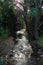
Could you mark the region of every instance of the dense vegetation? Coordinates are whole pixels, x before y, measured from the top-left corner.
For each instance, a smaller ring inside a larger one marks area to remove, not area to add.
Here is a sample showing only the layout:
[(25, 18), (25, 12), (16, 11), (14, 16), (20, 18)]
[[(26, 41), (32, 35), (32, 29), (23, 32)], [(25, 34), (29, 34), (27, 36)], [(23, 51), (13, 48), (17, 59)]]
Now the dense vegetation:
[[(23, 28), (26, 28), (28, 33), (28, 36), (31, 41), (38, 38), (40, 36), (38, 35), (42, 33), (40, 32), (39, 34), (37, 29), (41, 27), (40, 26), (41, 22), (42, 22), (43, 22), (43, 9), (40, 8), (43, 6), (43, 1), (39, 0), (41, 1), (37, 0), (36, 1), (36, 3), (34, 0), (30, 1), (27, 1), (25, 0), (23, 5), (20, 3), (18, 4), (22, 5), (22, 6), (24, 10), (23, 11), (19, 8), (21, 10), (16, 10), (15, 7), (15, 3), (13, 6), (13, 3), (9, 0), (0, 0), (0, 37), (3, 38), (7, 38), (9, 35), (15, 37), (16, 39), (16, 31)], [(29, 12), (26, 11), (28, 11), (27, 6), (29, 8)], [(25, 6), (24, 7), (24, 5), (25, 5)], [(43, 24), (43, 23), (42, 23), (42, 24)]]

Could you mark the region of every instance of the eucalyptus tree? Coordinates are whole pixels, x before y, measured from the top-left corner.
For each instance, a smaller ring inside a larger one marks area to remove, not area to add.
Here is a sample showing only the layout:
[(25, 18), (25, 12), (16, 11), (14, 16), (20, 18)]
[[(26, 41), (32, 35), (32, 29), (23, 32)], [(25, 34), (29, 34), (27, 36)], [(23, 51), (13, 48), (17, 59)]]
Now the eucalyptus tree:
[[(41, 20), (40, 22), (41, 14), (41, 13), (43, 10), (41, 10), (42, 4), (43, 1), (41, 0), (31, 0), (33, 1), (29, 0), (24, 0), (24, 7), (23, 5), (24, 11), (24, 18), (27, 29), (28, 33), (30, 37), (28, 38), (32, 38), (32, 40), (36, 39), (37, 40), (39, 36), (38, 34), (38, 30)], [(28, 15), (30, 18), (31, 19), (28, 19)], [(29, 23), (29, 21), (30, 21), (30, 22)]]

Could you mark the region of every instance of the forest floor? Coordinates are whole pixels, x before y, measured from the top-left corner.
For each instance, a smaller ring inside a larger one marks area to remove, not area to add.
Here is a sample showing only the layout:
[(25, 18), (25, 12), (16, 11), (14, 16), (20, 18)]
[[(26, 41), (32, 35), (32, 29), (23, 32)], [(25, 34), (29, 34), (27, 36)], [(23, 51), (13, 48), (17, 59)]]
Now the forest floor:
[[(2, 54), (6, 54), (10, 53), (9, 50), (11, 50), (14, 46), (14, 44), (13, 37), (10, 37), (6, 40), (5, 41), (0, 39), (0, 43), (1, 41), (0, 46), (0, 51)], [(38, 59), (38, 60), (34, 57), (31, 58), (30, 65), (43, 65), (43, 50), (41, 53), (41, 58)], [(41, 37), (42, 38), (39, 38), (38, 42), (43, 48), (43, 37)]]

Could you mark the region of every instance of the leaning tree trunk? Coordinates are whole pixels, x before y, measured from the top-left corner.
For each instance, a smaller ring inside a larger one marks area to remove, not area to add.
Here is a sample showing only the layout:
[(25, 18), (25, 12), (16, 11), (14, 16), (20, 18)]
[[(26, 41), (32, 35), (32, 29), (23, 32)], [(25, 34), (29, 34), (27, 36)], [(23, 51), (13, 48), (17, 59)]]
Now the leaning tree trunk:
[(27, 5), (25, 1), (25, 0), (24, 1), (24, 20), (26, 25), (26, 29), (28, 33), (29, 36), (29, 25), (27, 13)]

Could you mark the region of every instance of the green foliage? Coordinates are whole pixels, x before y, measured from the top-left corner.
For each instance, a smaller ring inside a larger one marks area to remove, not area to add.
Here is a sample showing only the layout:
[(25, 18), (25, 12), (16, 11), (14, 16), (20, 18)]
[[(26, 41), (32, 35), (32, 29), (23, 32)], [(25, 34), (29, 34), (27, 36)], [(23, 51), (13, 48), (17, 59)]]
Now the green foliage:
[[(3, 22), (4, 17), (3, 12), (5, 14), (7, 12), (4, 12), (4, 7), (5, 9), (4, 4), (5, 2), (1, 0), (0, 1), (0, 37), (5, 38), (4, 32), (6, 31), (4, 30), (2, 24), (4, 21)], [(6, 5), (5, 4), (5, 6), (6, 6)]]
[(0, 0), (0, 37), (4, 38), (5, 40), (7, 38), (10, 32), (9, 31), (10, 26), (11, 28), (10, 24), (13, 24), (11, 23), (12, 21), (12, 16), (14, 15), (15, 11), (12, 10), (15, 10), (13, 6), (12, 5), (11, 1), (7, 0)]
[(43, 49), (43, 36), (42, 37), (38, 37), (40, 38), (36, 41), (42, 46)]
[(30, 12), (29, 13), (30, 16), (35, 16), (35, 18), (38, 14), (39, 10), (36, 8), (32, 8)]

